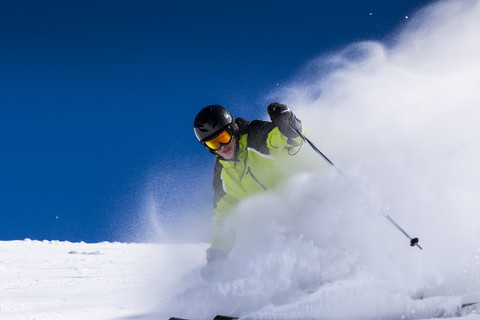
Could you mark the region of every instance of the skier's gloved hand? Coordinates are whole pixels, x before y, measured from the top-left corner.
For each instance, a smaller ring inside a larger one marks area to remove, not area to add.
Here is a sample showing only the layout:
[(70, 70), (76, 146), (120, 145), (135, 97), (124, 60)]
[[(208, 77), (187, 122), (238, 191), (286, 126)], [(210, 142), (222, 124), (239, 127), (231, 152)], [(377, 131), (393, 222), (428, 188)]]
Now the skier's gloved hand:
[(227, 256), (225, 252), (221, 250), (215, 249), (208, 249), (207, 252), (207, 264), (201, 268), (200, 273), (202, 278), (208, 282), (212, 282), (219, 279), (222, 279), (225, 275), (227, 261)]
[(218, 263), (222, 261), (226, 261), (227, 260), (227, 256), (225, 252), (223, 250), (215, 249), (208, 249), (206, 254), (207, 264)]
[(299, 136), (295, 129), (301, 132), (302, 128), (301, 123), (291, 111), (287, 105), (278, 102), (274, 102), (269, 105), (267, 109), (269, 115), (271, 120), (279, 129), (281, 133), (285, 136), (289, 138), (295, 138)]
[(274, 102), (269, 105), (267, 109), (272, 122), (276, 123), (276, 124), (280, 122), (290, 121), (292, 116), (292, 112), (291, 111), (288, 107), (287, 105), (279, 103), (280, 102)]

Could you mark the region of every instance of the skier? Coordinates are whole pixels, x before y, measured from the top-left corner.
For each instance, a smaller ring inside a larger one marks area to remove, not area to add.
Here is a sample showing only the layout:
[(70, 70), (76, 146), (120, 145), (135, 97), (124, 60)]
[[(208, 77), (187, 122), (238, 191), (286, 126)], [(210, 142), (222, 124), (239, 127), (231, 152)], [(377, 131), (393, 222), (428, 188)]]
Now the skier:
[(303, 141), (297, 132), (303, 130), (301, 123), (285, 104), (274, 102), (269, 105), (267, 109), (271, 122), (256, 120), (250, 122), (241, 118), (235, 118), (221, 105), (211, 105), (204, 108), (197, 114), (194, 123), (194, 131), (197, 138), (216, 158), (213, 183), (214, 189), (214, 204), (215, 214), (213, 218), (215, 229), (212, 243), (206, 254), (208, 264), (202, 270), (202, 277), (207, 278), (212, 276), (219, 265), (225, 262), (233, 246), (235, 237), (235, 225), (229, 221), (229, 217), (237, 204), (242, 200), (253, 194), (271, 189), (281, 180), (284, 173), (280, 159), (288, 155), (294, 155)]

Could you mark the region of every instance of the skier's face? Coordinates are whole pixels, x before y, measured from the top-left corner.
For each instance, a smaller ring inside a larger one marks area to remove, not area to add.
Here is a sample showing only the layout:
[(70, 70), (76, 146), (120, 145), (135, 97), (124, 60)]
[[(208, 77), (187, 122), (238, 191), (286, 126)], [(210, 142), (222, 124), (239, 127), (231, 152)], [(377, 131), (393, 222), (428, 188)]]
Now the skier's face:
[(216, 149), (216, 153), (222, 157), (227, 160), (231, 160), (233, 159), (235, 155), (236, 145), (236, 138), (234, 134), (228, 144), (223, 144), (217, 151)]

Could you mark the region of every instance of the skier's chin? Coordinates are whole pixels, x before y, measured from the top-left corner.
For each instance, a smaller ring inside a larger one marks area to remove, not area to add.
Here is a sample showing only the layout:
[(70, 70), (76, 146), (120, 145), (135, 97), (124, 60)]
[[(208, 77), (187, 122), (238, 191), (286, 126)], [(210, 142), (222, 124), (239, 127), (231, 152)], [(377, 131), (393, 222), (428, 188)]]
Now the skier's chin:
[(225, 145), (225, 146), (221, 148), (222, 149), (216, 152), (222, 157), (227, 160), (230, 160), (234, 158), (234, 151), (235, 151), (231, 144), (227, 145)]
[(228, 150), (230, 151), (224, 152), (218, 154), (226, 160), (230, 160), (233, 159), (234, 155), (234, 152), (232, 150)]

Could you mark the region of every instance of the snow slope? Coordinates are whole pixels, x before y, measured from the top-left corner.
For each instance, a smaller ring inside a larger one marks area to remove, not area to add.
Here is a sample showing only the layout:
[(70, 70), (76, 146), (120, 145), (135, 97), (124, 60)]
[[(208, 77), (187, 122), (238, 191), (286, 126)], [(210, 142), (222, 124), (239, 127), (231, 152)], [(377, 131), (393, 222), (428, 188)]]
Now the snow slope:
[[(173, 285), (183, 273), (199, 265), (201, 254), (205, 249), (205, 245), (163, 245), (112, 243), (98, 243), (94, 244), (51, 241), (33, 241), (28, 239), (23, 241), (0, 241), (0, 319), (133, 319), (144, 314), (148, 314), (161, 296), (149, 296), (148, 292), (153, 284), (161, 287), (167, 296)], [(184, 266), (179, 269), (169, 266), (165, 261)]]
[[(284, 251), (281, 262), (274, 252), (256, 262), (251, 261), (257, 270), (248, 272), (265, 274), (251, 276), (247, 284), (241, 276), (230, 282), (227, 280), (208, 285), (200, 280), (198, 270), (203, 263), (204, 244), (148, 244), (100, 243), (93, 244), (50, 241), (33, 241), (28, 239), (23, 241), (0, 241), (0, 319), (7, 319), (145, 319), (167, 319), (172, 315), (192, 314), (194, 319), (205, 319), (217, 312), (235, 312), (239, 315), (245, 314), (240, 310), (233, 310), (236, 303), (227, 297), (234, 296), (239, 309), (242, 305), (255, 305), (254, 300), (261, 298), (277, 282), (279, 293), (287, 289), (296, 301), (275, 306), (271, 304), (260, 311), (254, 312), (245, 318), (266, 319), (333, 319), (337, 318), (372, 319), (428, 318), (447, 315), (469, 315), (469, 319), (480, 318), (474, 314), (479, 310), (476, 306), (459, 311), (460, 298), (446, 296), (415, 300), (401, 294), (393, 292), (364, 272), (353, 277), (324, 284), (314, 292), (299, 294), (283, 283), (273, 280), (286, 271), (276, 272), (272, 270), (285, 267), (285, 261), (294, 258), (293, 254), (287, 255)], [(304, 272), (309, 272), (307, 266), (302, 266)], [(208, 302), (209, 298), (215, 298), (216, 302)], [(185, 286), (190, 287), (185, 293)]]

